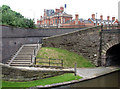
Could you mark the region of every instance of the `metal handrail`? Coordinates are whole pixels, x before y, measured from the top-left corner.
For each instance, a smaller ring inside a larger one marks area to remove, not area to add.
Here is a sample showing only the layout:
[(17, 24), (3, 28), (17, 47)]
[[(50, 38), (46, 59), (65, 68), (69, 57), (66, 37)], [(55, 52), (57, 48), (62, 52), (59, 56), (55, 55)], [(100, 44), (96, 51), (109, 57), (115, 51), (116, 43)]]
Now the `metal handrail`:
[(38, 43), (34, 50), (33, 49), (33, 54), (31, 58), (31, 64), (34, 64), (36, 60), (35, 61), (37, 54), (38, 50), (39, 52), (40, 45), (38, 40)]
[[(45, 58), (39, 58), (41, 59), (45, 59), (49, 61), (47, 62), (38, 61), (36, 62), (43, 63), (47, 63), (50, 67), (51, 65), (49, 64), (61, 64), (61, 67), (63, 67), (63, 59), (57, 59)], [(59, 62), (52, 62), (49, 60), (59, 60)]]

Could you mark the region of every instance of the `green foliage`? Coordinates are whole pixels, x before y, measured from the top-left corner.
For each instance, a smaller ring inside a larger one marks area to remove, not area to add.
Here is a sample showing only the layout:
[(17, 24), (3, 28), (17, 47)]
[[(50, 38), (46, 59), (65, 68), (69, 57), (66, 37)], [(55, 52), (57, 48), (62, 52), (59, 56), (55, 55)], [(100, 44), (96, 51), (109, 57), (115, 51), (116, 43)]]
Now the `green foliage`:
[(5, 5), (4, 4), (1, 8), (0, 6), (0, 15), (2, 15), (2, 19), (0, 19), (0, 23), (4, 24), (5, 25), (15, 26), (18, 27), (31, 28), (35, 28), (35, 25), (33, 20), (31, 19), (24, 18), (24, 16), (23, 16), (19, 13), (12, 10), (11, 9), (9, 6)]
[(74, 76), (74, 74), (72, 73), (67, 73), (62, 75), (49, 78), (38, 80), (26, 82), (14, 82), (6, 81), (2, 81), (2, 85), (3, 89), (5, 86), (6, 88), (9, 87), (16, 87), (18, 88), (16, 89), (20, 89), (17, 87), (30, 87), (41, 85), (44, 85), (42, 86), (56, 83), (59, 83), (69, 81), (81, 79), (83, 77), (78, 76)]
[[(70, 52), (64, 49), (56, 48), (46, 47), (42, 47), (39, 51), (37, 55), (37, 61), (41, 61), (40, 57), (41, 58), (46, 58), (59, 59), (63, 59), (63, 66), (66, 67), (74, 67), (75, 63), (77, 63), (77, 67), (94, 67), (96, 66), (83, 57), (73, 52)], [(37, 64), (39, 64), (38, 62)]]

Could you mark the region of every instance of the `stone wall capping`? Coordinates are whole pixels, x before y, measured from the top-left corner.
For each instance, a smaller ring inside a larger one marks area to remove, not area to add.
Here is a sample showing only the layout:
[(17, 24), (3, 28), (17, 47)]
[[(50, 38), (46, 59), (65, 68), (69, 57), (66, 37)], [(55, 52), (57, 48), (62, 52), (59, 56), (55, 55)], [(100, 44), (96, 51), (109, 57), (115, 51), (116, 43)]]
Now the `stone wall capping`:
[(65, 36), (70, 34), (74, 34), (82, 31), (88, 31), (89, 28), (89, 30), (100, 26), (92, 26), (94, 27), (83, 28), (79, 30), (75, 31), (62, 34), (49, 37), (44, 37), (43, 40), (53, 38), (61, 36)]
[(8, 81), (28, 81), (42, 79), (54, 76), (60, 75), (66, 73), (74, 73), (74, 69), (62, 69), (48, 68), (42, 68), (36, 67), (38, 68), (34, 67), (15, 67), (9, 66), (5, 64), (0, 63), (0, 65), (2, 68), (2, 79)]

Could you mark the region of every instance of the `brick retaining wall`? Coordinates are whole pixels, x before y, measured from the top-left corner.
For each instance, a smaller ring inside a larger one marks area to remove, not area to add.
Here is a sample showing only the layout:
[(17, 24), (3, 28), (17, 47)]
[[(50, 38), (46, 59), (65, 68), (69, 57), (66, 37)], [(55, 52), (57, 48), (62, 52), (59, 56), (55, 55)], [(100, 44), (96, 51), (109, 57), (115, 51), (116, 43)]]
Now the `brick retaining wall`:
[(32, 67), (30, 68), (18, 68), (5, 65), (0, 63), (0, 65), (2, 68), (2, 79), (8, 81), (28, 81), (42, 79), (54, 76), (60, 75), (66, 73), (74, 73), (74, 71), (70, 70), (62, 70), (58, 69), (48, 70), (50, 69), (44, 70), (46, 69), (43, 70), (38, 68), (38, 69)]
[(99, 31), (100, 27), (89, 27), (91, 28), (81, 29), (81, 30), (68, 33), (61, 35), (59, 35), (51, 37), (43, 38), (43, 46), (47, 47), (51, 47), (60, 48), (68, 50), (72, 52), (74, 52), (86, 58), (87, 59), (88, 59), (93, 63), (96, 65), (97, 65), (97, 61), (99, 54), (99, 39), (100, 39), (99, 35)]

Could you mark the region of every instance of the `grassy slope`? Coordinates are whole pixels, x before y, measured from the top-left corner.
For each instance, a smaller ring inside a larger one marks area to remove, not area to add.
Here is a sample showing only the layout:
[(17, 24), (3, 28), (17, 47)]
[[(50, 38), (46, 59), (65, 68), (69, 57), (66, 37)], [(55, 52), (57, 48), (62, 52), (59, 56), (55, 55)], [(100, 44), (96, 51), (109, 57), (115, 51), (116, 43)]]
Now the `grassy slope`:
[(50, 84), (63, 82), (68, 81), (81, 79), (83, 77), (78, 76), (74, 76), (74, 74), (72, 73), (66, 73), (68, 74), (64, 74), (62, 75), (49, 78), (38, 80), (27, 82), (12, 82), (6, 81), (2, 81), (2, 87), (31, 87), (41, 85), (46, 85)]
[(74, 67), (74, 64), (77, 63), (77, 67), (92, 67), (96, 66), (94, 65), (87, 60), (81, 56), (80, 56), (77, 54), (73, 52), (69, 52), (69, 51), (57, 48), (43, 47), (42, 47), (38, 53), (37, 58), (37, 59), (42, 58), (48, 58), (59, 59), (63, 59), (64, 65), (64, 67)]

